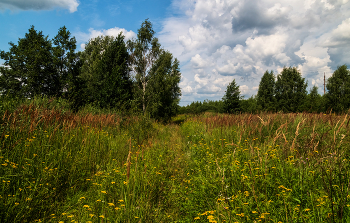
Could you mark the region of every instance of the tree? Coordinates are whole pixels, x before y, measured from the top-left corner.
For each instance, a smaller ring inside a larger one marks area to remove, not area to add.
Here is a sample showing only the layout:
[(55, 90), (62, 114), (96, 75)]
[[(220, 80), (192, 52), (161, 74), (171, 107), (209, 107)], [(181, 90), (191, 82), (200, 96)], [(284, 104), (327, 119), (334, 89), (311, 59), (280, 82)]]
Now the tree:
[(93, 80), (92, 85), (93, 86), (92, 93), (93, 100), (95, 104), (102, 108), (110, 108), (117, 107), (121, 109), (126, 108), (130, 105), (132, 97), (132, 83), (129, 77), (128, 66), (128, 60), (129, 56), (127, 50), (124, 40), (124, 36), (120, 33), (111, 44), (103, 53), (102, 59), (98, 62), (96, 73), (91, 80)]
[(323, 103), (322, 101), (322, 97), (318, 92), (318, 88), (317, 86), (313, 86), (311, 90), (310, 88), (310, 93), (308, 94), (306, 99), (302, 110), (304, 111), (313, 112), (321, 112), (322, 110)]
[(54, 61), (52, 54), (52, 46), (51, 41), (40, 32), (37, 32), (32, 25), (28, 33), (25, 34), (25, 38), (19, 39), (18, 46), (11, 42), (9, 43), (11, 47), (9, 52), (0, 51), (0, 58), (5, 60), (4, 66), (9, 66), (9, 68), (0, 67), (0, 71), (2, 74), (0, 78), (0, 88), (3, 93), (8, 95), (33, 98), (36, 95), (42, 96), (40, 95), (54, 96), (58, 94), (59, 90), (56, 85), (59, 81), (55, 72)]
[(344, 111), (350, 107), (350, 71), (348, 70), (346, 65), (343, 65), (337, 68), (337, 69), (327, 81), (326, 87), (328, 92), (327, 91), (326, 98), (326, 103), (327, 109), (331, 109), (335, 112), (339, 113)]
[(305, 83), (305, 78), (302, 78), (301, 74), (296, 67), (290, 67), (288, 68), (284, 67), (281, 73), (277, 77), (275, 88), (275, 95), (279, 111), (280, 110), (286, 112), (297, 112), (301, 110), (301, 106), (306, 98), (307, 94), (306, 87), (307, 89), (307, 83)]
[(257, 96), (257, 101), (258, 109), (264, 111), (274, 111), (276, 106), (275, 91), (275, 78), (272, 70), (270, 73), (266, 71), (263, 76), (260, 82), (258, 91)]
[[(17, 96), (33, 98), (35, 95), (40, 96), (61, 96), (64, 91), (68, 92), (68, 78), (71, 74), (75, 66), (76, 56), (74, 52), (76, 48), (76, 42), (74, 37), (70, 39), (70, 32), (64, 27), (60, 28), (58, 33), (52, 41), (45, 37), (43, 36), (42, 32), (37, 32), (32, 25), (28, 32), (30, 33), (25, 34), (25, 38), (19, 39), (18, 45), (10, 43), (11, 47), (9, 52), (1, 51), (0, 55), (2, 59), (6, 59), (5, 64), (10, 68), (0, 68), (3, 74), (0, 78), (0, 87), (4, 94), (8, 94), (13, 96)], [(52, 47), (52, 42), (56, 45)]]
[(55, 83), (57, 90), (59, 96), (65, 92), (67, 93), (69, 88), (69, 82), (71, 82), (74, 74), (74, 66), (76, 66), (77, 56), (75, 52), (76, 46), (76, 41), (75, 37), (71, 37), (71, 33), (67, 30), (68, 29), (64, 26), (59, 29), (58, 33), (53, 40), (53, 43), (56, 45), (53, 49), (54, 63), (56, 67), (57, 82)]
[(153, 65), (150, 71), (148, 84), (146, 93), (145, 98), (146, 98), (147, 110), (146, 110), (152, 117), (160, 120), (167, 121), (173, 116), (176, 115), (181, 94), (179, 83), (181, 78), (181, 74), (179, 68), (179, 62), (176, 58), (173, 62), (173, 57), (171, 53), (166, 51), (163, 51)]
[(95, 88), (94, 81), (99, 78), (95, 77), (99, 71), (98, 72), (98, 67), (101, 60), (102, 60), (103, 54), (112, 44), (115, 39), (111, 36), (98, 36), (98, 37), (91, 39), (86, 43), (84, 51), (80, 52), (78, 54), (81, 65), (81, 69), (80, 69), (78, 78), (76, 80), (76, 84), (78, 84), (82, 87), (84, 86), (86, 90), (80, 90), (80, 94), (81, 93), (85, 95), (85, 100), (84, 104), (87, 103), (93, 103), (95, 99), (94, 100), (94, 96), (95, 90), (100, 90)]
[(244, 99), (240, 101), (241, 109), (242, 112), (247, 113), (256, 113), (258, 111), (257, 106), (258, 108), (257, 104), (257, 100), (256, 96), (251, 96), (251, 97), (245, 100)]
[(158, 41), (158, 38), (154, 37), (155, 32), (152, 27), (152, 23), (146, 20), (142, 23), (141, 27), (138, 31), (137, 38), (136, 40), (130, 40), (127, 42), (131, 57), (131, 65), (134, 76), (136, 83), (135, 95), (136, 99), (140, 105), (143, 112), (145, 113), (147, 109), (147, 102), (146, 98), (147, 90), (147, 86), (150, 79), (150, 73), (154, 63), (156, 62), (159, 56), (162, 52), (160, 45)]
[(241, 111), (241, 108), (240, 101), (242, 98), (242, 96), (240, 94), (239, 86), (236, 84), (235, 79), (227, 86), (227, 88), (226, 93), (222, 99), (223, 101), (223, 109), (225, 113), (237, 113)]

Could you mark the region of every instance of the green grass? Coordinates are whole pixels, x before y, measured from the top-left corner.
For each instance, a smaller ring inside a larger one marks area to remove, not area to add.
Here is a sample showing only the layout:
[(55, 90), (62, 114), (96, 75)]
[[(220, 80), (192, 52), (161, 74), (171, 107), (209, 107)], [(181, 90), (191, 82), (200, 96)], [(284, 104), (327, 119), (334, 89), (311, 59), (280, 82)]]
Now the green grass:
[(0, 222), (255, 222), (347, 222), (350, 218), (349, 116), (341, 116), (318, 114), (298, 114), (220, 115), (208, 113), (197, 116), (182, 115), (174, 118), (172, 123), (165, 125), (141, 116), (127, 117), (107, 113), (89, 112), (90, 108), (76, 115), (54, 103), (48, 107), (47, 103), (24, 103), (16, 108), (12, 105), (2, 110), (0, 121)]

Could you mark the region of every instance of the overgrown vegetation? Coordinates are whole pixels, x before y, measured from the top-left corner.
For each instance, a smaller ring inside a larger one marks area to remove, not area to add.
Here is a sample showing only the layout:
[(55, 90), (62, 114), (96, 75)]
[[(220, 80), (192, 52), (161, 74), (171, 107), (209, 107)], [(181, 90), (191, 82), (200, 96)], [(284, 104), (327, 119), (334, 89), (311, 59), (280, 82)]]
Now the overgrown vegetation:
[(333, 111), (339, 114), (346, 112), (350, 109), (350, 72), (345, 64), (336, 69), (332, 76), (327, 79), (326, 87), (327, 91), (321, 96), (318, 92), (318, 86), (313, 86), (308, 93), (306, 89), (308, 84), (296, 67), (284, 67), (281, 73), (277, 75), (277, 81), (273, 72), (266, 71), (262, 77), (259, 86), (258, 93), (245, 100), (240, 94), (239, 87), (234, 80), (227, 86), (227, 90), (221, 101), (214, 101), (206, 100), (203, 102), (194, 102), (179, 109), (179, 114), (197, 114), (202, 112), (211, 111), (222, 113), (245, 113), (256, 114), (260, 112), (285, 112), (283, 113), (293, 112), (328, 113)]
[(255, 222), (345, 222), (350, 218), (349, 116), (345, 115), (300, 113), (282, 114), (261, 113), (254, 115), (249, 114), (227, 115), (208, 113), (198, 116), (180, 115), (172, 119), (172, 123), (165, 125), (155, 122), (144, 116), (127, 117), (113, 113), (99, 112), (88, 107), (77, 113), (72, 113), (65, 101), (35, 99), (16, 104), (12, 101), (2, 102), (0, 121), (0, 222), (7, 222)]
[(71, 33), (63, 26), (52, 40), (35, 30), (32, 25), (25, 37), (19, 39), (18, 44), (10, 43), (11, 47), (9, 52), (0, 51), (0, 58), (5, 60), (4, 66), (0, 66), (0, 95), (22, 99), (38, 97), (53, 97), (69, 99), (71, 109), (76, 113), (81, 107), (89, 106), (101, 109), (109, 109), (127, 112), (131, 110), (135, 113), (140, 113), (160, 121), (166, 122), (176, 115), (181, 94), (179, 84), (181, 77), (179, 61), (168, 51), (162, 48), (155, 35), (151, 22), (147, 19), (141, 25), (136, 38), (126, 41), (121, 32), (117, 37), (107, 36), (101, 36), (89, 40), (83, 51), (76, 52), (76, 42), (75, 37), (71, 37)]

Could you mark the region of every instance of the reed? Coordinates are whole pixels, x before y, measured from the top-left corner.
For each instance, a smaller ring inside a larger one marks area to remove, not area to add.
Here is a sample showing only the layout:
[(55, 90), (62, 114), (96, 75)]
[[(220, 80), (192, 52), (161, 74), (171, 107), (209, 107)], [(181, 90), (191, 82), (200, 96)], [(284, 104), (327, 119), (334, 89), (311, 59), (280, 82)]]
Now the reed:
[(320, 114), (275, 114), (271, 113), (227, 115), (207, 113), (199, 116), (177, 116), (172, 124), (164, 125), (141, 116), (123, 116), (115, 114), (88, 112), (74, 113), (54, 105), (55, 99), (49, 103), (24, 103), (3, 111), (0, 120), (0, 222), (255, 222), (346, 222), (350, 216), (349, 125), (350, 118), (346, 115)]

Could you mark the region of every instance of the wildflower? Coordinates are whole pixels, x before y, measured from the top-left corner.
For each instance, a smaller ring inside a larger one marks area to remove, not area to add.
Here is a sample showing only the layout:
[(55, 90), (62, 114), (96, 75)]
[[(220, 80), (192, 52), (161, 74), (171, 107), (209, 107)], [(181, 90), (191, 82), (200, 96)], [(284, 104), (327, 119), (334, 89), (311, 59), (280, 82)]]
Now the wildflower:
[(201, 218), (199, 217), (195, 217), (194, 220), (199, 220)]
[(124, 202), (124, 200), (117, 200), (120, 202)]
[(9, 137), (9, 135), (5, 135), (5, 138)]
[(81, 197), (80, 199), (85, 199), (85, 197)]
[(104, 215), (102, 215), (98, 217), (105, 218)]
[(115, 182), (111, 182), (111, 184), (115, 184)]
[(114, 206), (114, 204), (112, 203), (108, 203), (109, 206)]
[(107, 194), (107, 192), (105, 191), (101, 191), (101, 193)]
[(15, 205), (19, 205), (20, 204), (16, 202)]
[(85, 205), (82, 207), (86, 208), (89, 208), (89, 205)]
[(92, 218), (94, 215), (95, 214), (90, 214), (88, 215)]

